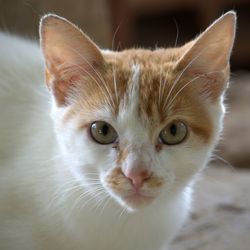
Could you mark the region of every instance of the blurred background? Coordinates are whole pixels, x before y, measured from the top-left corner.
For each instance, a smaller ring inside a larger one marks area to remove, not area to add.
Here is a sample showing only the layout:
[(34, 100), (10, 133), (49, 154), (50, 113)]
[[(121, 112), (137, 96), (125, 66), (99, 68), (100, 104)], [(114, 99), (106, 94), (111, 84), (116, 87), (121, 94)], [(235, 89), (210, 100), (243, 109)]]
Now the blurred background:
[[(191, 250), (197, 249), (202, 250), (220, 249), (235, 250), (250, 250), (250, 239), (249, 235), (250, 229), (250, 180), (249, 176), (250, 162), (250, 33), (250, 0), (106, 0), (0, 0), (0, 29), (6, 31), (19, 34), (26, 37), (37, 38), (39, 18), (45, 13), (54, 13), (69, 19), (81, 28), (102, 48), (111, 48), (119, 50), (131, 47), (144, 47), (149, 48), (179, 46), (192, 39), (222, 14), (229, 10), (236, 10), (238, 17), (238, 23), (236, 41), (232, 57), (232, 71), (231, 84), (227, 94), (228, 115), (225, 120), (225, 128), (222, 140), (215, 153), (214, 167), (209, 169), (207, 179), (209, 183), (202, 182), (197, 195), (197, 205), (191, 217), (193, 227), (187, 226), (176, 243), (174, 249)], [(230, 173), (228, 169), (233, 169)]]

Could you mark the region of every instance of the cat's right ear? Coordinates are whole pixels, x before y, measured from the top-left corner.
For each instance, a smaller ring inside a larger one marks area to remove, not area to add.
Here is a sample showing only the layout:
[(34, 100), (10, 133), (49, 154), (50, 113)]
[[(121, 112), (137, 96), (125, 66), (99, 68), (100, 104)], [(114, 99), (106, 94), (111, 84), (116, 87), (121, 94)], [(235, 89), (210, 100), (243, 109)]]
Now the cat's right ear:
[[(72, 91), (81, 80), (85, 76), (89, 76), (102, 67), (104, 59), (98, 47), (77, 27), (65, 19), (53, 14), (43, 16), (40, 23), (40, 42), (45, 61), (45, 73), (46, 83), (54, 95), (57, 105), (60, 106), (67, 105), (67, 98)], [(80, 83), (84, 85), (84, 82)]]

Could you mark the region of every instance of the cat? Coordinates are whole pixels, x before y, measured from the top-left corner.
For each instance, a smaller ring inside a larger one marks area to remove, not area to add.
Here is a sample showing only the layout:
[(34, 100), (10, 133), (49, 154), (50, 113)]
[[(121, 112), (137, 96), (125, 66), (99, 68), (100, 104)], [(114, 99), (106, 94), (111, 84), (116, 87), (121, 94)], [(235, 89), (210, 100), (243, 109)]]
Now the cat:
[[(236, 14), (231, 11), (221, 17), (195, 39), (178, 48), (148, 50), (144, 49), (131, 49), (118, 52), (100, 49), (92, 40), (73, 24), (61, 17), (51, 14), (43, 16), (40, 23), (40, 37), (41, 51), (35, 42), (2, 33), (0, 35), (0, 221), (0, 250), (70, 250), (161, 250), (166, 249), (181, 227), (188, 215), (191, 206), (193, 187), (196, 178), (207, 163), (222, 130), (224, 113), (223, 96), (229, 81), (229, 60), (235, 36)], [(45, 69), (45, 81), (42, 77)]]

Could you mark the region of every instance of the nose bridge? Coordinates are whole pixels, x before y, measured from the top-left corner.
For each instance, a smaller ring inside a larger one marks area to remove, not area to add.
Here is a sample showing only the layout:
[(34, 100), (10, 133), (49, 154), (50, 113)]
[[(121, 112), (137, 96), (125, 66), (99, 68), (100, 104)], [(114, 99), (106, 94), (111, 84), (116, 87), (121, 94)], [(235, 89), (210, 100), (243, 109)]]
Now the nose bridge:
[(147, 151), (143, 146), (139, 147), (134, 147), (130, 148), (130, 152), (129, 152), (127, 160), (122, 169), (122, 171), (126, 177), (130, 180), (134, 188), (138, 191), (143, 185), (144, 181), (148, 179), (151, 175), (152, 173), (151, 166), (151, 162), (150, 155)]
[(136, 144), (138, 145), (132, 145), (129, 149), (128, 156), (126, 162), (126, 163), (124, 166), (123, 171), (126, 172), (130, 171), (135, 172), (139, 171), (146, 170), (150, 171), (151, 167), (151, 163), (152, 161), (151, 157), (150, 150), (147, 145), (144, 144), (140, 145)]

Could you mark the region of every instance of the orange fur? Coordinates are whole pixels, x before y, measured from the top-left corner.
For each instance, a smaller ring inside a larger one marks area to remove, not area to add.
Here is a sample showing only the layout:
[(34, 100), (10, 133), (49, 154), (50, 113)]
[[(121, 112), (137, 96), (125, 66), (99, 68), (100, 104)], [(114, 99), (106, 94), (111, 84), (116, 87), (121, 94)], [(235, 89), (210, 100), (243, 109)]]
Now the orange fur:
[[(154, 132), (157, 127), (162, 127), (175, 118), (178, 119), (184, 119), (190, 126), (193, 132), (199, 136), (207, 143), (212, 133), (212, 128), (206, 108), (203, 102), (197, 93), (196, 87), (200, 82), (199, 80), (195, 81), (177, 96), (171, 106), (167, 108), (166, 100), (173, 83), (180, 72), (175, 72), (174, 66), (180, 58), (183, 52), (182, 49), (167, 49), (165, 50), (161, 49), (156, 51), (142, 50), (129, 50), (121, 52), (114, 52), (104, 56), (106, 64), (103, 70), (97, 73), (94, 73), (92, 77), (82, 77), (82, 80), (78, 82), (76, 99), (75, 104), (67, 114), (64, 120), (65, 122), (70, 118), (76, 119), (85, 117), (91, 122), (92, 117), (86, 117), (87, 113), (93, 113), (103, 105), (108, 105), (114, 116), (118, 113), (119, 106), (122, 101), (126, 100), (126, 92), (131, 83), (131, 62), (136, 63), (140, 65), (140, 82), (139, 95), (140, 97), (138, 114), (142, 121), (151, 127), (152, 135), (152, 141), (155, 135)], [(172, 92), (172, 97), (175, 96), (182, 86), (191, 79), (187, 77), (183, 77), (178, 83), (176, 87)], [(118, 99), (116, 101), (114, 75), (116, 76), (117, 92)], [(104, 81), (106, 88), (102, 85)]]

